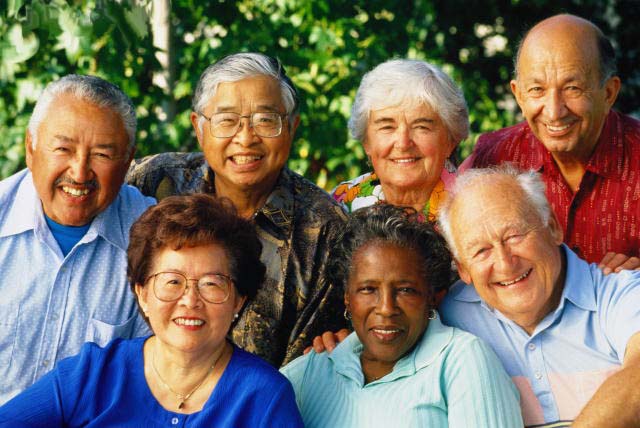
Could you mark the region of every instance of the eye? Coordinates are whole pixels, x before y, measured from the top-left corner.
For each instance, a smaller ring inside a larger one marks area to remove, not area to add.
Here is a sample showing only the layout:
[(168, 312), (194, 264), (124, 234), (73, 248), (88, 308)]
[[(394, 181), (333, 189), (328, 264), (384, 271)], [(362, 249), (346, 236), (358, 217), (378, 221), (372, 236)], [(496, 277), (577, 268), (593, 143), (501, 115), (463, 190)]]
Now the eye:
[(62, 154), (66, 154), (70, 153), (70, 149), (66, 147), (60, 146), (53, 148), (54, 153)]
[(422, 294), (417, 288), (409, 286), (404, 286), (406, 287), (401, 287), (397, 289), (397, 293), (401, 295), (414, 296), (420, 295)]
[(99, 152), (94, 152), (96, 153), (92, 153), (92, 156), (99, 159), (104, 160), (111, 160), (112, 158), (111, 154), (107, 153)]
[(513, 244), (521, 242), (525, 236), (525, 234), (523, 233), (516, 233), (509, 235), (505, 238), (505, 242), (507, 242)]
[(581, 87), (573, 85), (568, 85), (570, 86), (565, 87), (565, 93), (569, 95), (570, 96), (578, 96), (583, 92)]
[(481, 247), (474, 251), (472, 258), (475, 260), (482, 260), (488, 257), (490, 249), (489, 247)]
[(528, 94), (532, 96), (540, 96), (544, 93), (544, 89), (542, 87), (538, 86), (536, 86), (529, 88), (527, 91)]
[(357, 293), (362, 294), (368, 295), (373, 293), (376, 291), (375, 287), (368, 285), (364, 285), (357, 288)]

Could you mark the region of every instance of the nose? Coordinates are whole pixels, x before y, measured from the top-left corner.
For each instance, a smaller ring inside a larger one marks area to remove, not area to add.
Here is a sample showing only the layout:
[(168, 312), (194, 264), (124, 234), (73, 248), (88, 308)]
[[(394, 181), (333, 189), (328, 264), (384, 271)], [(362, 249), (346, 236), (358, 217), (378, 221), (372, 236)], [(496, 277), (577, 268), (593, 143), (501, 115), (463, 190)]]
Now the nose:
[(411, 131), (409, 127), (403, 124), (397, 127), (395, 138), (396, 136), (396, 141), (395, 145), (399, 148), (405, 148), (409, 147), (413, 143), (413, 139)]
[(74, 180), (77, 183), (84, 183), (88, 181), (91, 177), (91, 173), (92, 169), (91, 165), (90, 156), (85, 153), (77, 153), (70, 159), (69, 172), (70, 178)]
[(501, 245), (495, 247), (494, 254), (494, 266), (498, 271), (502, 272), (506, 272), (510, 271), (513, 265), (513, 255), (510, 248), (506, 245)]
[(250, 121), (250, 117), (240, 117), (239, 128), (234, 137), (234, 141), (238, 143), (243, 146), (250, 146), (256, 140), (257, 136)]
[(563, 96), (562, 91), (556, 90), (549, 90), (545, 102), (545, 108), (546, 114), (549, 120), (553, 121), (561, 119), (566, 115), (567, 111), (565, 101)]
[(396, 307), (395, 296), (393, 290), (389, 289), (385, 290), (380, 290), (380, 295), (379, 293), (376, 309), (376, 314), (383, 316), (392, 316), (396, 311)]
[(181, 304), (189, 308), (193, 308), (197, 307), (202, 304), (202, 300), (199, 295), (197, 287), (197, 282), (194, 280), (188, 280), (185, 290), (180, 300)]

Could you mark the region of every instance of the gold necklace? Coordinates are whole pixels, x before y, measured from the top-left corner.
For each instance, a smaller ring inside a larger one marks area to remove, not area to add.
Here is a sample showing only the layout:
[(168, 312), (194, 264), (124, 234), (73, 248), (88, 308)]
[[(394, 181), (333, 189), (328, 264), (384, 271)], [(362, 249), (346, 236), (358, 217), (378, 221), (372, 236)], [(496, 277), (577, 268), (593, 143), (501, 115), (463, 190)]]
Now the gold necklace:
[(178, 405), (178, 409), (182, 409), (184, 406), (184, 404), (192, 395), (204, 382), (212, 372), (215, 366), (224, 353), (224, 347), (220, 354), (215, 360), (205, 375), (202, 379), (191, 391), (186, 394), (182, 394), (175, 391), (166, 383), (162, 377), (157, 369), (155, 362), (155, 357), (156, 355), (154, 346), (152, 357), (152, 366), (155, 373), (162, 385), (177, 397), (179, 401)]

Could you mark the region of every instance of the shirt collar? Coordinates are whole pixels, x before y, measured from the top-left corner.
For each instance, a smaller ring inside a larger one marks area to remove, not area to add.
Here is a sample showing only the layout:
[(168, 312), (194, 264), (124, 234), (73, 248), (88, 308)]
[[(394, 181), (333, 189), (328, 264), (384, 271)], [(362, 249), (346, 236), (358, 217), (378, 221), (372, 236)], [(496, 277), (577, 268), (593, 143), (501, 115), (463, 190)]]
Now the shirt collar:
[(603, 126), (598, 142), (586, 166), (587, 170), (607, 178), (614, 178), (620, 180), (624, 171), (625, 157), (623, 122), (618, 113), (612, 110), (608, 115)]
[[(41, 202), (34, 186), (32, 174), (28, 172), (18, 187), (15, 199), (6, 216), (5, 221), (0, 230), (0, 237), (18, 234), (30, 230), (34, 230), (36, 234), (42, 236), (50, 232), (45, 220)], [(121, 199), (119, 194), (111, 204), (93, 220), (91, 226), (80, 242), (89, 242), (100, 236), (122, 250), (127, 251), (127, 240), (118, 215), (118, 207)]]
[[(379, 383), (391, 382), (397, 379), (413, 375), (419, 370), (432, 364), (450, 343), (453, 337), (453, 329), (442, 324), (439, 317), (430, 321), (425, 332), (420, 338), (412, 351), (397, 361), (391, 373), (365, 386), (372, 386)], [(334, 363), (336, 372), (359, 383), (360, 387), (364, 386), (364, 377), (360, 361), (360, 355), (363, 350), (363, 345), (354, 331), (341, 343), (334, 350), (328, 357)]]

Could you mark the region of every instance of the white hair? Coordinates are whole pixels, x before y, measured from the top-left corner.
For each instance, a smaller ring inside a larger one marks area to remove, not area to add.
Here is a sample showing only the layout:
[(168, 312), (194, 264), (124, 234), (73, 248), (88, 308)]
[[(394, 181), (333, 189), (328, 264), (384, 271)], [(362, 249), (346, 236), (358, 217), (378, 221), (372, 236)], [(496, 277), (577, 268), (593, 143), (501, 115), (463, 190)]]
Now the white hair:
[(356, 140), (364, 141), (369, 117), (371, 111), (400, 105), (408, 101), (415, 101), (426, 104), (439, 115), (448, 131), (451, 141), (456, 145), (467, 137), (469, 133), (469, 122), (467, 105), (462, 92), (449, 76), (437, 67), (424, 61), (407, 59), (397, 59), (384, 62), (365, 74), (357, 91), (348, 125), (351, 134)]
[(130, 98), (118, 87), (96, 76), (69, 74), (54, 82), (48, 84), (36, 103), (28, 124), (28, 129), (30, 133), (34, 149), (37, 142), (37, 131), (49, 110), (51, 104), (60, 94), (69, 94), (79, 99), (85, 100), (94, 104), (101, 108), (111, 109), (120, 116), (128, 137), (129, 151), (135, 147), (135, 137), (137, 124), (135, 108)]
[[(278, 59), (259, 53), (237, 53), (225, 57), (207, 67), (199, 78), (192, 101), (192, 109), (201, 115), (209, 101), (215, 94), (219, 84), (225, 82), (235, 82), (246, 78), (264, 75), (269, 76), (277, 80), (280, 86), (282, 100), (289, 119), (289, 127), (299, 111), (299, 97), (298, 92), (290, 78), (286, 75), (286, 71)], [(201, 133), (204, 118), (200, 117), (199, 125)]]
[[(473, 169), (468, 170), (458, 176), (444, 203), (439, 210), (438, 215), (439, 228), (455, 258), (459, 259), (459, 255), (453, 238), (450, 215), (452, 206), (456, 199), (474, 190), (470, 189), (479, 182), (497, 181), (503, 179), (511, 181), (522, 190), (527, 200), (544, 226), (548, 225), (551, 217), (551, 209), (545, 194), (545, 185), (539, 173), (533, 170), (521, 171), (507, 163), (496, 167)], [(466, 209), (474, 209), (472, 206)]]

